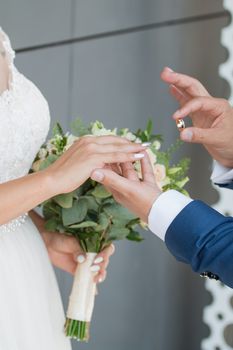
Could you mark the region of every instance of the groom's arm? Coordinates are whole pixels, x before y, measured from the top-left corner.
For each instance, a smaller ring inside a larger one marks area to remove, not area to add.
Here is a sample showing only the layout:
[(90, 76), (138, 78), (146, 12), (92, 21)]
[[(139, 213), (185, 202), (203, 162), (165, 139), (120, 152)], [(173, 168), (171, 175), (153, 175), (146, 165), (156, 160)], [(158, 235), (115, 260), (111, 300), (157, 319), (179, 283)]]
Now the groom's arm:
[[(186, 197), (175, 191), (169, 191), (162, 194), (155, 202), (149, 214), (149, 226), (152, 231), (164, 240), (171, 253), (175, 256), (177, 260), (190, 264), (193, 270), (211, 278), (220, 279), (226, 284), (233, 287), (233, 219), (225, 217), (200, 201), (193, 201)], [(233, 188), (233, 170), (223, 167), (216, 163), (211, 179), (216, 182), (221, 186)]]
[[(233, 218), (225, 217), (207, 205), (200, 201), (190, 201), (174, 218), (168, 227), (162, 227), (160, 220), (167, 216), (168, 210), (169, 197), (174, 201), (175, 195), (174, 191), (168, 191), (160, 196), (155, 203), (161, 208), (159, 209), (154, 205), (150, 213), (149, 220), (149, 225), (152, 231), (157, 234), (159, 229), (159, 235), (165, 242), (167, 247), (177, 260), (191, 265), (192, 269), (197, 272), (211, 278), (219, 279), (228, 286), (233, 287)], [(179, 207), (181, 193), (176, 192), (177, 196), (177, 206)], [(157, 221), (157, 228), (154, 224), (152, 217)], [(160, 201), (163, 201), (163, 205), (160, 207)], [(175, 206), (173, 201), (173, 208)]]

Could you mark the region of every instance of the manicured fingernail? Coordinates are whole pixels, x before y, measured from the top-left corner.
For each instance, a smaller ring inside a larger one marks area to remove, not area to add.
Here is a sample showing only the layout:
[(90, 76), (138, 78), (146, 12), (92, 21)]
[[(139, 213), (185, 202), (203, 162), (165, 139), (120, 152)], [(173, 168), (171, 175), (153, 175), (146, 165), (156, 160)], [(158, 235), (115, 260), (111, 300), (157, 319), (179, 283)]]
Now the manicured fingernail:
[(85, 256), (83, 255), (78, 255), (76, 260), (77, 260), (78, 263), (83, 263), (85, 260)]
[(140, 153), (136, 154), (134, 154), (134, 158), (139, 159), (144, 158), (145, 155)]
[(91, 179), (95, 181), (100, 182), (104, 179), (104, 174), (102, 172), (98, 171), (94, 171), (91, 176)]
[(103, 281), (104, 280), (100, 277), (98, 280), (98, 283), (102, 283)]
[(141, 146), (145, 147), (149, 147), (151, 144), (151, 142), (145, 142), (144, 144), (143, 142)]
[(187, 141), (191, 141), (193, 137), (193, 132), (191, 130), (185, 129), (187, 130), (183, 130), (181, 133), (181, 136), (182, 140)]
[(96, 272), (100, 271), (100, 266), (98, 265), (94, 265), (90, 267), (90, 271), (92, 272)]
[(166, 67), (167, 70), (172, 73), (174, 72), (170, 67)]
[(94, 260), (94, 264), (98, 264), (103, 262), (104, 261), (103, 257), (99, 257)]

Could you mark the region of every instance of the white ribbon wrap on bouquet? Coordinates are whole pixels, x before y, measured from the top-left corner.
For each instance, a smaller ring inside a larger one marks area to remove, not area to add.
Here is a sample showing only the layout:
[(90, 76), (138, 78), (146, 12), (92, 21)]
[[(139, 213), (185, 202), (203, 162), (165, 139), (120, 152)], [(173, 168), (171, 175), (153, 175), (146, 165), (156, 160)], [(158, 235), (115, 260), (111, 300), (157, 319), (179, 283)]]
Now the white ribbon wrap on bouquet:
[(75, 274), (72, 290), (69, 300), (69, 304), (67, 312), (67, 317), (74, 320), (89, 322), (91, 321), (92, 314), (93, 310), (96, 291), (96, 284), (93, 280), (94, 276), (94, 273), (90, 271), (90, 267), (92, 266), (94, 261), (97, 254), (95, 253), (87, 253), (85, 262), (78, 264)]

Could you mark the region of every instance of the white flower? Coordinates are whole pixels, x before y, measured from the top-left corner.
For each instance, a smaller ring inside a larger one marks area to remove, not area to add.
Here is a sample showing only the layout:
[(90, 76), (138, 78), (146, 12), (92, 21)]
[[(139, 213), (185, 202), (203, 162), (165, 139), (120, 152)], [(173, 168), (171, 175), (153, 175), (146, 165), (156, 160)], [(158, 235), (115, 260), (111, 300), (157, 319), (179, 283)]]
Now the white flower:
[(49, 154), (53, 153), (53, 151), (56, 151), (56, 148), (52, 142), (52, 140), (49, 140), (46, 145), (47, 150)]
[(102, 123), (98, 121), (97, 121), (93, 124), (91, 132), (95, 136), (101, 136), (112, 135), (116, 135), (117, 129), (109, 130), (111, 129), (106, 129), (103, 124), (104, 123)]
[(136, 144), (141, 143), (142, 143), (142, 140), (140, 138), (136, 138), (135, 143), (138, 143)]
[(165, 183), (163, 183), (166, 178), (166, 169), (164, 165), (160, 164), (155, 164), (154, 169), (154, 171), (155, 179), (157, 183), (161, 190), (162, 188), (164, 184)]
[(156, 149), (154, 150), (159, 150), (161, 147), (161, 143), (157, 140), (153, 142), (153, 147)]
[(127, 132), (125, 136), (124, 136), (127, 140), (131, 141), (135, 141), (136, 140), (136, 136), (132, 133), (131, 132)]
[(38, 153), (38, 155), (39, 159), (45, 160), (44, 159), (46, 158), (47, 154), (47, 150), (45, 148), (41, 148)]

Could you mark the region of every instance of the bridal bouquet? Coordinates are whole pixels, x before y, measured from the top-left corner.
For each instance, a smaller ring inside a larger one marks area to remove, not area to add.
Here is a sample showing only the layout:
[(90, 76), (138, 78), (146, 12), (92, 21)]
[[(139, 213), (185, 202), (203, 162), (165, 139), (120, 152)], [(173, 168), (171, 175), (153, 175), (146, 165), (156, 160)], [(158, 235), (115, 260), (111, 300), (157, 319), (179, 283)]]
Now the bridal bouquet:
[[(65, 332), (67, 336), (83, 341), (87, 341), (89, 337), (89, 328), (95, 299), (96, 285), (93, 280), (93, 274), (90, 270), (96, 255), (103, 249), (116, 240), (126, 239), (138, 242), (143, 240), (137, 228), (146, 226), (140, 219), (116, 202), (111, 194), (101, 185), (89, 179), (78, 189), (70, 193), (58, 195), (42, 203), (43, 214), (46, 221), (46, 229), (50, 231), (56, 231), (73, 236), (78, 240), (82, 248), (86, 253), (86, 259), (84, 263), (78, 264), (75, 274), (73, 286), (69, 301), (65, 326)], [(86, 126), (78, 119), (73, 122), (72, 128), (73, 133), (64, 133), (61, 127), (58, 123), (54, 126), (52, 138), (41, 147), (32, 166), (32, 171), (39, 171), (49, 166), (80, 137), (86, 135), (100, 136), (105, 135), (118, 135), (136, 143), (151, 142), (151, 146), (147, 150), (153, 166), (155, 177), (160, 188), (164, 190), (175, 189), (187, 195), (183, 187), (189, 179), (186, 175), (189, 163), (188, 159), (184, 159), (174, 166), (170, 165), (171, 158), (178, 145), (173, 146), (164, 153), (160, 149), (162, 140), (160, 135), (152, 135), (152, 122), (149, 121), (145, 130), (139, 130), (133, 133), (126, 128), (120, 129), (107, 130), (101, 122), (97, 121)], [(140, 177), (140, 162), (135, 162), (135, 168)]]

